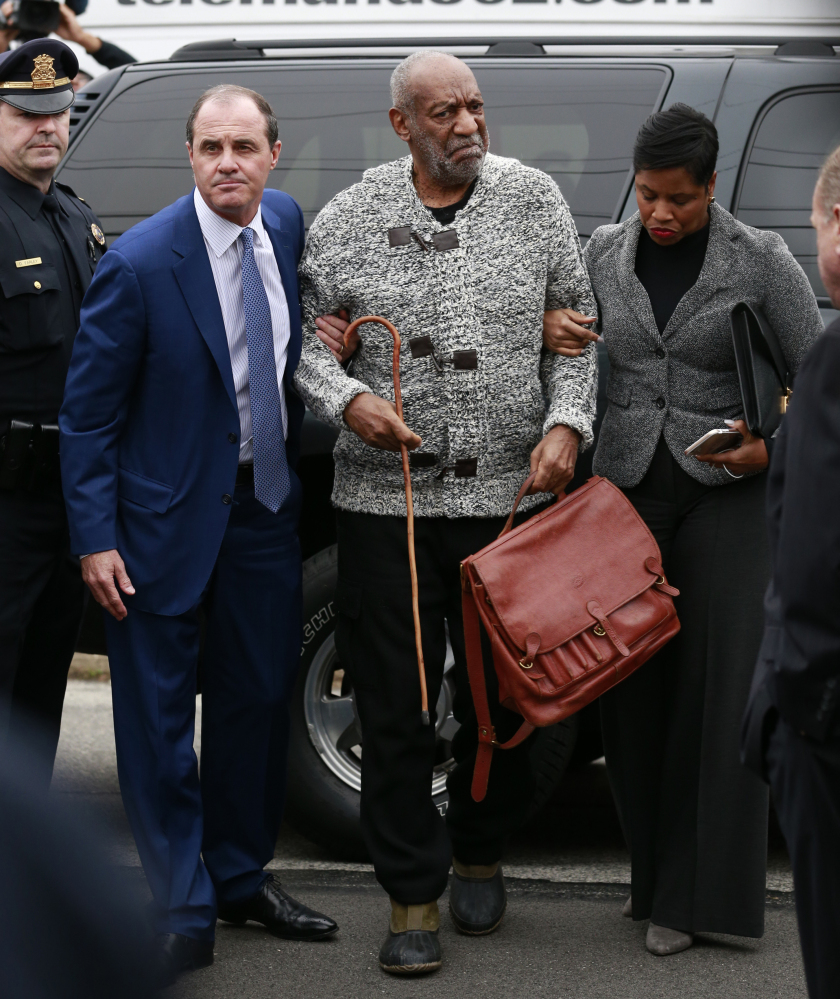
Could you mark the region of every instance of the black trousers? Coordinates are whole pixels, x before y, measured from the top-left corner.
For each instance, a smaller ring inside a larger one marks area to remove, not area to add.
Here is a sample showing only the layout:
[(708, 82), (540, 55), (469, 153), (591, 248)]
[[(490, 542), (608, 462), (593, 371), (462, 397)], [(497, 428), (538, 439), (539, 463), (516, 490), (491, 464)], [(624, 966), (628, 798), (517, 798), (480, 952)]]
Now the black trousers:
[[(415, 649), (405, 518), (338, 511), (339, 567), (337, 645), (340, 661), (351, 677), (363, 736), (361, 811), (362, 831), (380, 883), (390, 896), (403, 904), (421, 904), (438, 898), (446, 888), (452, 856), (467, 864), (492, 864), (501, 858), (507, 837), (521, 822), (535, 791), (529, 762), (530, 738), (514, 750), (494, 753), (487, 797), (478, 805), (471, 799), (470, 788), (477, 744), (477, 727), (467, 678), (461, 607), (460, 561), (492, 541), (502, 528), (505, 518), (418, 518), (415, 523), (421, 618), (430, 710), (434, 711), (443, 678), (446, 621), (455, 658), (455, 718), (462, 724), (451, 746), (456, 765), (448, 777), (449, 805), (445, 822), (431, 798), (431, 777), (435, 759), (435, 727), (422, 725), (419, 678)], [(500, 739), (509, 738), (523, 721), (520, 716), (499, 706), (496, 678), (485, 646), (486, 674), (493, 721)]]
[(30, 491), (0, 491), (0, 739), (24, 729), (39, 748), (39, 760), (33, 764), (35, 779), (45, 787), (49, 785), (58, 741), (67, 676), (80, 626), (84, 602), (84, 590), (77, 558), (70, 554), (66, 513), (60, 486)]
[(706, 931), (757, 937), (763, 934), (768, 799), (767, 786), (741, 766), (739, 752), (740, 725), (763, 630), (762, 596), (770, 573), (764, 515), (764, 474), (720, 487), (705, 487), (682, 470), (661, 441), (650, 469), (640, 485), (625, 492), (656, 537), (669, 581), (682, 592), (675, 602), (682, 628), (673, 641), (630, 677), (601, 698), (605, 753), (609, 774), (632, 860), (633, 918), (688, 932)]
[(835, 999), (840, 993), (840, 880), (840, 734), (836, 733), (823, 745), (799, 736), (784, 720), (779, 720), (769, 740), (767, 752), (767, 764), (778, 818), (786, 839), (793, 867), (797, 916), (809, 995), (813, 999)]

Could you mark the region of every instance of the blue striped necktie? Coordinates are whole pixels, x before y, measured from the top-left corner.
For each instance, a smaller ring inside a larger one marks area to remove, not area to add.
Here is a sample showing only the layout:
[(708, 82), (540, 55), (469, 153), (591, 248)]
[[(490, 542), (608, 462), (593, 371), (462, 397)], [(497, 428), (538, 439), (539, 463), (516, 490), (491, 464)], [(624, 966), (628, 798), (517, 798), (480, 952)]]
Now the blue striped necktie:
[(243, 245), (242, 274), (243, 303), (248, 355), (250, 402), (252, 420), (255, 498), (273, 513), (277, 512), (290, 492), (290, 481), (286, 453), (281, 401), (278, 385), (270, 308), (264, 285), (256, 264), (253, 246), (254, 231), (250, 228), (244, 228), (240, 237)]

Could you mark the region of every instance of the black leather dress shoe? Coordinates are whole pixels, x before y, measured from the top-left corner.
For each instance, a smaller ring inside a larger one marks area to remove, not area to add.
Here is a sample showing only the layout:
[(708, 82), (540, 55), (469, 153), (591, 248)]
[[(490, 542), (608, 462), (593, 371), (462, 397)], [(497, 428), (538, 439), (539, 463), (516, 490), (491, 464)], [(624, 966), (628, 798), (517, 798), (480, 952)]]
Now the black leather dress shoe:
[(497, 865), (485, 867), (463, 865), (455, 861), (453, 865), (453, 877), (450, 887), (450, 911), (457, 930), (465, 935), (484, 935), (493, 932), (500, 924), (506, 908), (506, 893), (501, 867)]
[(183, 973), (196, 970), (213, 964), (214, 956), (214, 942), (194, 939), (177, 933), (158, 934), (155, 940), (155, 950), (154, 959), (156, 967), (156, 979), (159, 987), (164, 988), (170, 985)]
[(261, 923), (275, 936), (288, 939), (311, 941), (325, 939), (338, 931), (338, 925), (331, 918), (310, 909), (287, 894), (273, 875), (269, 874), (259, 891), (253, 896), (241, 902), (218, 904), (218, 918), (240, 926), (249, 920)]

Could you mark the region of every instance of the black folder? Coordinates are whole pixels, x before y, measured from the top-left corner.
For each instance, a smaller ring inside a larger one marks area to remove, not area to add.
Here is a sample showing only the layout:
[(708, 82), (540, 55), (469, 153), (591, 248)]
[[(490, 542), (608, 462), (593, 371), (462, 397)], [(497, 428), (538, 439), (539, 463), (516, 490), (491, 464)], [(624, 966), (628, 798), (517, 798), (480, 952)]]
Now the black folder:
[(732, 308), (730, 316), (732, 337), (745, 421), (751, 434), (763, 438), (772, 437), (780, 423), (791, 394), (791, 375), (777, 336), (760, 308), (740, 302)]

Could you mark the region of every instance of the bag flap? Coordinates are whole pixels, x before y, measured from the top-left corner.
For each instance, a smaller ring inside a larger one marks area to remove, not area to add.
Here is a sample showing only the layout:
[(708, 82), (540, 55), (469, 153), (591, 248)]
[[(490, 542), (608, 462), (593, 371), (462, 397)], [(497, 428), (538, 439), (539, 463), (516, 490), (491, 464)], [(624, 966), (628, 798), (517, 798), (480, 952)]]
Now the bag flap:
[(789, 379), (786, 362), (775, 334), (762, 311), (742, 302), (734, 306), (730, 315), (733, 344), (746, 424), (752, 434), (762, 437), (772, 436), (781, 421), (782, 410), (781, 399), (785, 394)]
[(759, 341), (766, 350), (768, 358), (772, 364), (783, 389), (789, 386), (789, 368), (777, 336), (760, 306), (752, 307), (744, 305), (750, 315), (750, 322), (751, 336), (757, 347)]
[(595, 599), (609, 614), (654, 584), (657, 579), (644, 564), (650, 556), (661, 565), (661, 554), (652, 535), (624, 494), (607, 480), (595, 476), (583, 486), (468, 559), (484, 587), (488, 599), (511, 641), (524, 652), (528, 634), (540, 635), (540, 653), (558, 647), (596, 622), (586, 604)]

